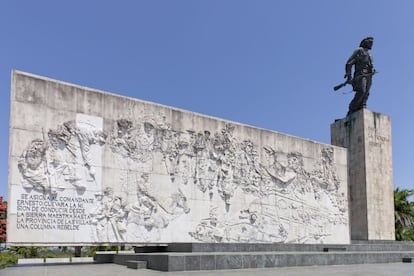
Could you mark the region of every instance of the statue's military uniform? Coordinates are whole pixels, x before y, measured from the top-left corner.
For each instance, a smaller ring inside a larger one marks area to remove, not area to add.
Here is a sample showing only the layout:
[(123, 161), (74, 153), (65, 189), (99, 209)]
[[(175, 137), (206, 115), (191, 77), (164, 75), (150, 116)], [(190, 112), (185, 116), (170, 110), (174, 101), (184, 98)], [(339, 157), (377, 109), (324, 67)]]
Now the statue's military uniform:
[[(372, 81), (372, 77), (375, 72), (372, 58), (368, 50), (371, 49), (373, 38), (365, 38), (361, 43), (361, 47), (354, 51), (354, 52), (348, 60), (345, 67), (346, 72), (346, 76), (349, 82), (351, 83), (356, 94), (355, 95), (349, 106), (349, 114), (358, 110), (366, 107), (366, 103), (368, 98)], [(352, 66), (354, 66), (354, 75), (352, 79), (351, 74)]]

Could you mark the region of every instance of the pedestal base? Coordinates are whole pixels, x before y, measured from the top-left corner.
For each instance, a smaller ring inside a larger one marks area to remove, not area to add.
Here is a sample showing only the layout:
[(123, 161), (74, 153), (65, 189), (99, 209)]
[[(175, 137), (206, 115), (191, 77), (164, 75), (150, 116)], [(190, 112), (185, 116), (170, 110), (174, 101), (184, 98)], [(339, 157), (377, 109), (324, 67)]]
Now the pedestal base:
[(337, 120), (331, 126), (331, 144), (344, 147), (348, 149), (348, 179), (350, 212), (351, 234), (351, 239), (364, 240), (395, 240), (394, 217), (394, 210), (392, 168), (391, 124), (388, 116), (365, 109), (363, 109), (349, 115), (343, 119)]

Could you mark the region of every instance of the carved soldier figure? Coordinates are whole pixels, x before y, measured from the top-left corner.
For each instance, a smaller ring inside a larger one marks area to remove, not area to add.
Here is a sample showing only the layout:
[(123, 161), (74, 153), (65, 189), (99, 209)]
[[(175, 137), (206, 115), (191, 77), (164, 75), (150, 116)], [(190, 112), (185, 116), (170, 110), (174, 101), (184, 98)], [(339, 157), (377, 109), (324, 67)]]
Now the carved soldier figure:
[[(373, 45), (373, 37), (365, 37), (361, 42), (359, 48), (354, 51), (354, 52), (348, 60), (345, 67), (346, 74), (345, 75), (348, 84), (352, 84), (355, 95), (349, 106), (348, 115), (356, 111), (366, 107), (366, 103), (368, 98), (372, 81), (372, 77), (375, 72), (373, 61), (369, 51)], [(353, 79), (351, 71), (354, 65), (354, 74)]]

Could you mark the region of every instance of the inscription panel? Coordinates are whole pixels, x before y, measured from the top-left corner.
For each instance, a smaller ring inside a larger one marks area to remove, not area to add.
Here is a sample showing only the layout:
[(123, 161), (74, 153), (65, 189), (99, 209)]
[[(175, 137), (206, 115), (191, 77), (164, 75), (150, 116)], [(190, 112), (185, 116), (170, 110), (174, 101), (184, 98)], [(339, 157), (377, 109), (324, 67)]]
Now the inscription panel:
[(374, 127), (367, 127), (368, 139), (369, 146), (380, 147), (388, 146), (390, 142), (390, 137), (383, 135)]

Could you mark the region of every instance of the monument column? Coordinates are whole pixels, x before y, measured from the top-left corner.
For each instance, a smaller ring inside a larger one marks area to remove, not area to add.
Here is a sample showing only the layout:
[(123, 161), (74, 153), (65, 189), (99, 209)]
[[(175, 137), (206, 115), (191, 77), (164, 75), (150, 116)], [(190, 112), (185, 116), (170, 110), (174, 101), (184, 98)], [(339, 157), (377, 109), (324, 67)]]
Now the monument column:
[(349, 115), (343, 119), (336, 120), (331, 126), (331, 143), (334, 145), (344, 147), (348, 149), (348, 178), (350, 213), (351, 235), (351, 239), (356, 240), (395, 240), (394, 215), (393, 184), (392, 175), (392, 160), (391, 127), (390, 117), (383, 114), (374, 112), (366, 109), (362, 109)]

